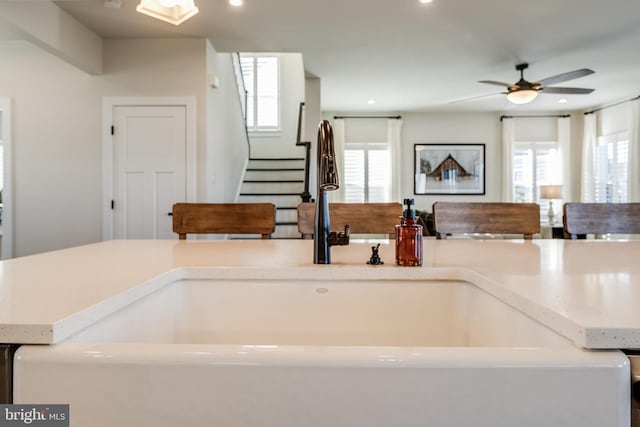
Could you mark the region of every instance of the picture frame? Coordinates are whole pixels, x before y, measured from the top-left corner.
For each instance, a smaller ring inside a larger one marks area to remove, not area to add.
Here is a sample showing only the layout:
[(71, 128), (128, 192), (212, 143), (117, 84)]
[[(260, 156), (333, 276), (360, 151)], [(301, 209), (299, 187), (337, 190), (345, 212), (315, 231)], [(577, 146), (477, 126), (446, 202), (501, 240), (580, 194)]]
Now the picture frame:
[(485, 195), (485, 143), (462, 143), (458, 144), (436, 143), (416, 143), (414, 147), (414, 195)]

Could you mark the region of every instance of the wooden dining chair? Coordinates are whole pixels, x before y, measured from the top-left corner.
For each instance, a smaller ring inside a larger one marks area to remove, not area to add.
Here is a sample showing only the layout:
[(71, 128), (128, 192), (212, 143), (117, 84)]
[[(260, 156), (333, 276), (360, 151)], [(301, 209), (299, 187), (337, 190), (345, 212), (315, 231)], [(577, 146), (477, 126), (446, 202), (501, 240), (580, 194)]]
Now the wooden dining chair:
[(540, 210), (539, 205), (532, 203), (464, 202), (435, 202), (433, 206), (434, 227), (437, 239), (446, 239), (447, 235), (471, 233), (510, 234), (522, 234), (525, 239), (532, 239), (534, 234), (540, 233)]
[[(342, 231), (345, 225), (350, 225), (350, 234), (386, 234), (391, 238), (395, 238), (395, 225), (399, 224), (403, 206), (399, 203), (329, 203), (329, 214), (332, 231)], [(316, 203), (300, 203), (297, 208), (298, 220), (298, 229), (304, 239), (312, 239), (314, 232)]]
[(640, 234), (640, 203), (566, 203), (563, 207), (563, 229), (565, 238), (571, 239), (584, 238), (589, 234)]
[(271, 203), (231, 203), (227, 204), (205, 203), (178, 203), (173, 205), (173, 231), (179, 235), (179, 239), (184, 240), (187, 234), (250, 234), (261, 235), (262, 239), (270, 238), (275, 229), (275, 205)]

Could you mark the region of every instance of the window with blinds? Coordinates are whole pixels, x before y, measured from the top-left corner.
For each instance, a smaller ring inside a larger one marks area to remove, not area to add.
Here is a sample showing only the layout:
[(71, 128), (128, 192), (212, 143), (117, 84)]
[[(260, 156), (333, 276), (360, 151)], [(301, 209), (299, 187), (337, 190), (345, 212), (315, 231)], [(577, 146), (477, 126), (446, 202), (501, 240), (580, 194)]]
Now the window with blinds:
[(247, 56), (243, 54), (240, 59), (242, 73), (247, 93), (247, 106), (246, 119), (247, 129), (252, 132), (271, 131), (276, 131), (280, 129), (279, 100), (279, 58), (275, 56)]
[(627, 132), (618, 134), (600, 137), (596, 148), (595, 161), (596, 166), (595, 175), (595, 201), (603, 203), (623, 203), (628, 201), (628, 184), (629, 144)]
[(344, 195), (346, 203), (387, 202), (391, 201), (391, 154), (389, 144), (385, 143), (345, 143), (344, 156)]
[(539, 203), (542, 212), (546, 212), (549, 207), (549, 200), (540, 199), (540, 186), (545, 185), (562, 185), (562, 166), (557, 142), (515, 142), (512, 161), (513, 167), (513, 201), (520, 202)]

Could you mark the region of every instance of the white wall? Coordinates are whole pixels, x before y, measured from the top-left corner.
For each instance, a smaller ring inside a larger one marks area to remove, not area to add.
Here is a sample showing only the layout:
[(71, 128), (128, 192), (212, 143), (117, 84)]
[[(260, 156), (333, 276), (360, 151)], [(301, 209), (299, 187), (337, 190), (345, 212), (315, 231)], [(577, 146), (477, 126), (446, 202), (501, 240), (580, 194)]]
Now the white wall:
[(302, 55), (298, 53), (265, 53), (265, 55), (274, 55), (280, 58), (280, 108), (281, 131), (272, 137), (265, 133), (250, 135), (251, 143), (251, 154), (252, 158), (267, 157), (304, 157), (304, 149), (296, 146), (299, 103), (305, 101), (305, 81)]
[(629, 130), (631, 110), (631, 105), (628, 101), (619, 105), (609, 108), (604, 109), (597, 113), (598, 119), (598, 136), (606, 136), (627, 131)]
[(216, 53), (212, 45), (207, 42), (207, 73), (218, 77), (220, 84), (217, 88), (208, 87), (207, 94), (208, 111), (207, 116), (207, 163), (208, 167), (207, 180), (207, 202), (236, 202), (238, 189), (241, 183), (249, 154), (249, 144), (244, 122), (232, 60), (232, 55), (228, 53)]
[(528, 142), (537, 141), (541, 142), (548, 141), (557, 141), (558, 134), (557, 130), (558, 126), (557, 125), (558, 119), (554, 117), (537, 117), (533, 118), (522, 118), (514, 120), (514, 141), (519, 142)]
[(14, 220), (15, 244), (14, 255), (23, 255), (101, 240), (101, 193), (100, 96), (96, 79), (27, 43), (16, 41), (0, 43), (0, 55), (3, 59), (3, 65), (0, 69), (0, 94), (13, 98), (14, 196)]
[(321, 106), (321, 80), (316, 77), (311, 77), (307, 76), (305, 79), (305, 99), (304, 128), (302, 140), (311, 142), (310, 151), (309, 184), (309, 190), (313, 198), (316, 198), (317, 175), (317, 142), (318, 126), (322, 119)]
[[(491, 113), (402, 113), (403, 122), (402, 141), (402, 159), (401, 192), (403, 198), (416, 198), (416, 209), (431, 211), (432, 204), (436, 201), (500, 201), (501, 195), (501, 131), (499, 115)], [(414, 195), (414, 171), (414, 146), (418, 143), (485, 143), (485, 195), (436, 196)]]
[[(207, 128), (226, 128), (225, 115), (207, 111), (207, 40), (191, 39), (105, 40), (104, 45), (104, 75), (91, 76), (34, 46), (22, 41), (0, 42), (0, 95), (13, 98), (13, 121), (15, 204), (15, 254), (19, 256), (99, 241), (102, 235), (101, 186), (101, 138), (102, 98), (106, 96), (192, 96), (196, 97), (197, 131), (197, 199), (203, 201), (207, 199)], [(227, 194), (213, 191), (217, 200), (224, 200)], [(226, 101), (220, 100), (213, 105), (229, 107)], [(226, 177), (219, 185), (224, 186)]]

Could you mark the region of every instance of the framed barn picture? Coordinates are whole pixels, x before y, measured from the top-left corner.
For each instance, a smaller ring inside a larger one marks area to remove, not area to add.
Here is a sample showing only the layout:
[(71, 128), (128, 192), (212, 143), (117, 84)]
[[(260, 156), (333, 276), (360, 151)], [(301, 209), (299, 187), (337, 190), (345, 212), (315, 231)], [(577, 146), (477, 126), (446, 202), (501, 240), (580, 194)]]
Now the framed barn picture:
[(419, 195), (485, 195), (485, 144), (414, 144), (414, 194)]

